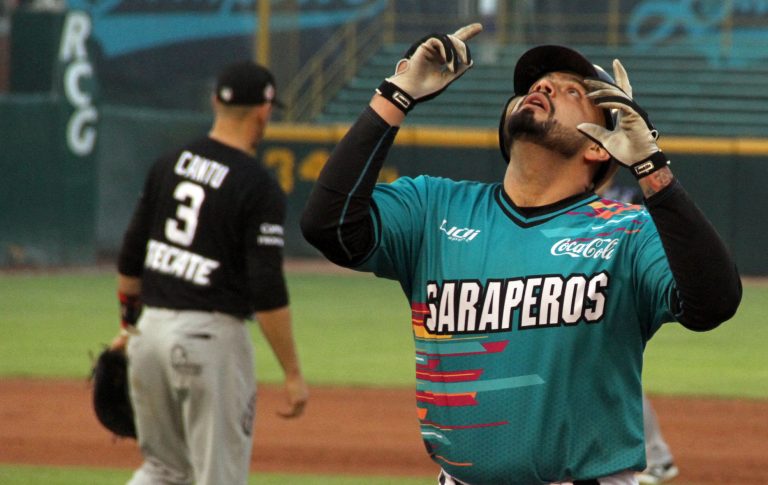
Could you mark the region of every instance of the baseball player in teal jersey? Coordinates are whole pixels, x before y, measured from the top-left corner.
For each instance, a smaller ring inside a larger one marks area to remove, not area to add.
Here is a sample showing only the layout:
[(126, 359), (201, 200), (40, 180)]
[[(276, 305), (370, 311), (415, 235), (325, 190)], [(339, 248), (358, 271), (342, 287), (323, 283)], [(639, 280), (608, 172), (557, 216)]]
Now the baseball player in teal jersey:
[[(413, 107), (434, 97), (473, 65), (467, 42), (483, 28), (475, 23), (450, 34), (431, 34), (413, 45), (377, 90), (370, 103), (333, 152), (311, 194), (301, 221), (304, 236), (333, 262), (398, 281), (410, 302), (416, 354), (416, 393), (422, 436), (430, 456), (441, 468), (441, 484), (562, 484), (636, 485), (635, 473), (645, 468), (641, 386), (642, 356), (646, 343), (664, 322), (676, 321), (693, 330), (709, 330), (731, 317), (740, 303), (741, 287), (737, 270), (719, 236), (673, 176), (668, 161), (656, 144), (657, 132), (633, 99), (627, 75), (619, 61), (614, 62), (615, 80), (576, 51), (560, 46), (539, 46), (523, 54), (514, 71), (514, 93), (502, 111), (499, 130), (501, 152), (509, 166), (501, 183), (458, 181), (424, 175), (376, 185), (377, 176), (402, 121)], [(604, 199), (593, 192), (622, 164), (635, 174), (645, 197), (645, 207)]]

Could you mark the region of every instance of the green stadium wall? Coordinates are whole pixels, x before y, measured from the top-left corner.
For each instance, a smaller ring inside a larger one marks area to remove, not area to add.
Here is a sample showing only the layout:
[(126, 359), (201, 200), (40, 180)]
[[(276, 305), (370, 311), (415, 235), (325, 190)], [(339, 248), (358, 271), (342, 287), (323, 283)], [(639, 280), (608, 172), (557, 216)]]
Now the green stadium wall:
[[(156, 157), (209, 130), (210, 116), (201, 111), (148, 108), (122, 102), (102, 103), (96, 66), (103, 67), (103, 47), (94, 32), (105, 32), (102, 18), (84, 11), (36, 12), (17, 10), (12, 17), (10, 56), (10, 93), (0, 96), (0, 256), (0, 267), (24, 267), (92, 264), (101, 260), (114, 260), (147, 170)], [(768, 173), (768, 140), (663, 137), (662, 146), (673, 161), (673, 169), (729, 244), (744, 275), (768, 275), (768, 260), (760, 248), (768, 247), (768, 230), (761, 215), (768, 205), (768, 194), (762, 187)], [(447, 177), (494, 181), (502, 178), (505, 167), (498, 153), (495, 130), (406, 126), (400, 133), (380, 179), (387, 180), (426, 173)], [(339, 125), (307, 126), (273, 123), (259, 152), (264, 163), (272, 169), (289, 196), (286, 255), (294, 257), (318, 256), (314, 249), (304, 242), (298, 230), (298, 221), (309, 191), (329, 153), (348, 127)], [(616, 183), (633, 187), (635, 182), (622, 172)], [(126, 91), (137, 91), (136, 85), (122, 86)], [(378, 6), (382, 3), (371, 1), (365, 5)]]
[[(50, 134), (59, 132), (72, 112), (63, 98), (25, 95), (0, 98), (0, 142), (4, 148), (0, 157), (0, 229), (0, 266), (38, 266), (84, 264), (114, 259), (149, 166), (160, 155), (207, 131), (211, 120), (207, 114), (101, 106), (99, 113), (99, 142), (91, 159), (73, 157), (62, 140)], [(673, 162), (673, 170), (730, 246), (743, 275), (768, 275), (768, 259), (760, 248), (768, 247), (768, 231), (763, 214), (768, 204), (768, 193), (763, 187), (768, 174), (768, 140), (700, 139), (667, 138), (661, 143)], [(487, 181), (501, 180), (505, 167), (497, 150), (495, 131), (404, 126), (382, 172), (381, 181), (425, 173), (453, 178)], [(260, 158), (273, 172), (289, 196), (286, 255), (292, 257), (315, 257), (319, 254), (302, 239), (297, 223), (311, 188), (331, 149), (346, 131), (346, 125), (313, 126), (272, 123), (260, 150)], [(625, 173), (619, 172), (616, 185), (631, 186), (636, 183)]]
[(81, 12), (69, 12), (34, 15), (19, 14), (15, 16), (15, 40), (11, 45), (11, 94), (0, 99), (0, 138), (3, 150), (0, 154), (0, 169), (3, 175), (0, 187), (0, 265), (88, 264), (94, 262), (96, 257), (95, 234), (96, 183), (97, 179), (95, 155), (98, 124), (97, 87), (90, 58), (91, 48), (89, 42), (90, 18)]
[[(768, 230), (761, 215), (768, 205), (768, 194), (763, 187), (768, 171), (768, 141), (752, 140), (668, 138), (662, 145), (673, 161), (673, 170), (711, 220), (732, 250), (743, 273), (753, 275), (768, 275), (768, 260), (759, 248), (768, 246)], [(97, 249), (105, 257), (112, 258), (117, 250), (147, 170), (156, 157), (182, 144), (189, 138), (206, 134), (210, 121), (207, 115), (141, 110), (104, 106), (101, 111), (98, 178)], [(438, 129), (405, 126), (401, 131), (384, 168), (381, 181), (393, 180), (399, 176), (414, 176), (424, 173), (452, 178), (491, 181), (501, 180), (505, 167), (499, 154), (494, 130)], [(296, 257), (311, 257), (319, 255), (300, 235), (298, 221), (310, 190), (330, 151), (346, 130), (346, 125), (313, 126), (272, 123), (260, 150), (261, 161), (269, 166), (289, 196), (286, 255)], [(618, 172), (617, 185), (633, 186), (635, 182), (626, 173)]]
[(98, 89), (92, 64), (91, 18), (82, 12), (66, 12), (31, 14), (20, 12), (14, 15), (14, 27), (11, 48), (10, 94), (0, 97), (0, 225), (0, 266), (41, 266), (67, 264), (93, 264), (97, 254), (96, 235), (97, 177), (96, 154), (98, 115)]

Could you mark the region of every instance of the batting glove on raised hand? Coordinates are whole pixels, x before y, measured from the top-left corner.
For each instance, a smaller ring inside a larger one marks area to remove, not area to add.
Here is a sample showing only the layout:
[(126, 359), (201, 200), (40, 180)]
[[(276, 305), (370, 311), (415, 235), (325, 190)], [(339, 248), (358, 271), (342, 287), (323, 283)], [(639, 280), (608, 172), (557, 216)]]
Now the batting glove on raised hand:
[(577, 127), (581, 132), (604, 148), (619, 163), (630, 168), (637, 179), (642, 178), (668, 165), (669, 161), (657, 145), (658, 132), (650, 121), (646, 112), (632, 100), (632, 89), (625, 69), (617, 58), (613, 63), (614, 78), (617, 85), (594, 78), (588, 78), (583, 81), (590, 90), (588, 95), (599, 108), (616, 110), (618, 114), (615, 128), (611, 131), (599, 125), (588, 123), (581, 123)]
[(415, 104), (429, 100), (437, 96), (471, 67), (473, 63), (467, 41), (482, 31), (482, 24), (474, 23), (463, 27), (452, 34), (442, 34), (436, 33), (426, 36), (412, 45), (397, 64), (394, 75), (385, 79), (376, 92), (390, 101), (405, 113), (409, 112)]

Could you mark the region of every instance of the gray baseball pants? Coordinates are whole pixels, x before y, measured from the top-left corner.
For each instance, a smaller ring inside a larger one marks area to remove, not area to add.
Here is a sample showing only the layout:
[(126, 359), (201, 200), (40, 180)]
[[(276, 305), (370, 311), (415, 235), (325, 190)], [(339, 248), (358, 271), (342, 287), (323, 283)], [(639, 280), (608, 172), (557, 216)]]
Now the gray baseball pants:
[(137, 326), (140, 334), (131, 337), (128, 344), (129, 376), (139, 444), (144, 462), (129, 481), (130, 485), (197, 485), (247, 484), (249, 470), (256, 389), (252, 343), (248, 329), (243, 321), (227, 314), (192, 311), (178, 311), (145, 307)]

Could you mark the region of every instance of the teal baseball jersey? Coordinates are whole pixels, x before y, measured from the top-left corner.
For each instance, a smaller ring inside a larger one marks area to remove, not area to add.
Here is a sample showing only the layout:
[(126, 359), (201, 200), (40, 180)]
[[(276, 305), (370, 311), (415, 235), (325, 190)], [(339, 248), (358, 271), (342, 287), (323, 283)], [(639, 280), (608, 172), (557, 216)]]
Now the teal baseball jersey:
[(433, 460), (454, 477), (472, 484), (547, 483), (568, 479), (590, 479), (644, 466), (641, 373), (645, 343), (663, 322), (674, 320), (669, 307), (673, 280), (654, 222), (642, 206), (610, 201), (589, 192), (524, 216), (504, 193), (501, 185), (420, 176), (377, 185), (374, 194), (377, 244), (358, 269), (398, 281), (411, 304), (416, 356), (416, 393), (422, 436)]

